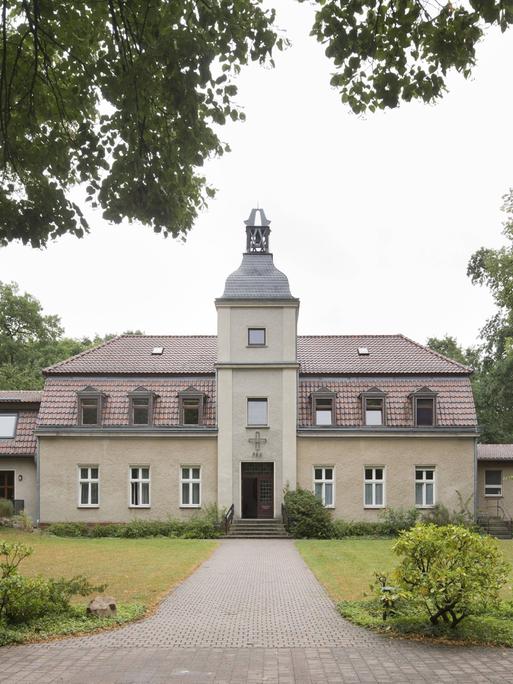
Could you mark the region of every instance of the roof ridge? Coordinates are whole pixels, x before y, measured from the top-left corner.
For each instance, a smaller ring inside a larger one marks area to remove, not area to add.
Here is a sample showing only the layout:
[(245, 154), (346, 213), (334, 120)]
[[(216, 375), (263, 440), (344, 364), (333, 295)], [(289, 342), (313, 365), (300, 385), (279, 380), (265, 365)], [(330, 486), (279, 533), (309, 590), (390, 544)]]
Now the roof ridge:
[(316, 334), (302, 335), (298, 335), (299, 338), (315, 338), (334, 338), (332, 337), (340, 338), (363, 337), (374, 337), (378, 338), (393, 337), (402, 337), (401, 333), (387, 334), (376, 334), (372, 333), (366, 334), (367, 333), (357, 334)]
[(89, 348), (62, 361), (52, 365), (43, 369), (43, 374), (45, 374), (49, 371), (51, 371), (78, 358), (80, 358), (90, 353), (106, 346), (114, 341), (124, 336), (122, 335), (118, 335), (97, 345)]
[(467, 371), (470, 373), (474, 373), (472, 368), (443, 355), (427, 346), (419, 343), (409, 338), (405, 334), (400, 334), (400, 338), (401, 337), (409, 342), (422, 349), (441, 359), (442, 359), (459, 368)]
[(216, 338), (219, 337), (215, 334), (142, 334), (132, 333), (128, 334), (124, 333), (117, 336), (112, 339), (127, 338), (192, 338)]

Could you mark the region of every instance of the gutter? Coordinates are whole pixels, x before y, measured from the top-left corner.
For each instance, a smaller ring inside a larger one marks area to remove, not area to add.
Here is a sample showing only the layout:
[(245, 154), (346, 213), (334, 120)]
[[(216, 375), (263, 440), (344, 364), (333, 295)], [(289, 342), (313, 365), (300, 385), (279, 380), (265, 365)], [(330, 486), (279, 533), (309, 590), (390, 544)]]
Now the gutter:
[(164, 436), (169, 437), (216, 437), (218, 432), (217, 428), (186, 429), (169, 427), (149, 428), (144, 429), (131, 427), (127, 426), (98, 428), (92, 428), (64, 426), (52, 426), (50, 427), (40, 427), (36, 429), (35, 434), (40, 437), (43, 436), (71, 436), (78, 437), (83, 436), (104, 437), (108, 436), (127, 437), (160, 437)]

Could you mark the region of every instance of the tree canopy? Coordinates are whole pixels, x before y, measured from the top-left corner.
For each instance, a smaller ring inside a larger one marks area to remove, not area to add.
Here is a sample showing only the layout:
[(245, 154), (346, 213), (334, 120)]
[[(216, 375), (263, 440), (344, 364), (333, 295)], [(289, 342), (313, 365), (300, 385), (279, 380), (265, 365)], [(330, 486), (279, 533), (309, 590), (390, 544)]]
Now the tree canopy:
[[(218, 125), (245, 118), (236, 103), (236, 74), (250, 61), (272, 64), (273, 54), (285, 45), (275, 25), (275, 10), (263, 8), (262, 0), (101, 0), (78, 2), (71, 0), (2, 0), (0, 14), (0, 245), (18, 239), (39, 248), (49, 240), (67, 233), (82, 237), (90, 228), (79, 205), (71, 199), (70, 188), (82, 183), (88, 203), (102, 210), (104, 218), (113, 222), (138, 221), (167, 236), (186, 237), (200, 209), (215, 192), (200, 171), (204, 161), (229, 149), (218, 136)], [(415, 98), (430, 102), (444, 94), (446, 74), (453, 68), (467, 76), (475, 62), (475, 47), (487, 27), (496, 24), (504, 31), (513, 20), (512, 0), (471, 0), (468, 6), (424, 0), (313, 0), (315, 16), (312, 32), (323, 45), (335, 68), (331, 83), (355, 112), (392, 107)]]

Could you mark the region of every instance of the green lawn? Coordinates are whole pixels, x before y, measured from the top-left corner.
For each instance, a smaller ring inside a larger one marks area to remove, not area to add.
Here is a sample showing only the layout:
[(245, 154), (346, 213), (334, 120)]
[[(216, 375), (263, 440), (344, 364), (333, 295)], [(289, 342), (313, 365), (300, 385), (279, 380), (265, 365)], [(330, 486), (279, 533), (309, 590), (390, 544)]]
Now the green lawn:
[[(341, 540), (297, 540), (296, 544), (305, 561), (328, 592), (334, 601), (362, 599), (364, 592), (369, 592), (369, 585), (374, 578), (373, 571), (388, 571), (396, 565), (397, 560), (392, 551), (394, 539), (349, 538)], [(499, 541), (506, 558), (513, 566), (513, 541)], [(512, 572), (511, 582), (503, 591), (503, 598), (512, 598), (511, 585), (513, 578)]]
[(86, 576), (92, 583), (107, 584), (106, 594), (114, 596), (122, 604), (139, 603), (151, 608), (168, 592), (187, 577), (211, 554), (218, 544), (216, 541), (161, 538), (128, 539), (108, 538), (63, 538), (37, 533), (31, 534), (0, 527), (0, 540), (20, 541), (34, 548), (33, 554), (21, 563), (20, 572), (27, 575), (40, 574), (49, 577), (63, 577), (68, 578), (81, 574)]

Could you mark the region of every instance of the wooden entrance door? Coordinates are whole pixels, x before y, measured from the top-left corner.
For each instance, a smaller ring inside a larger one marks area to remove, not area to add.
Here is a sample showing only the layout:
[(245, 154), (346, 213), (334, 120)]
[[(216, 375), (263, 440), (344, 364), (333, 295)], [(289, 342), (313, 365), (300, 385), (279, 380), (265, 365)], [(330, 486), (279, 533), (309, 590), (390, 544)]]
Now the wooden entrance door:
[(6, 499), (14, 501), (14, 471), (10, 470), (0, 470), (0, 498)]
[(274, 463), (242, 463), (241, 479), (242, 505), (242, 518), (274, 518)]

